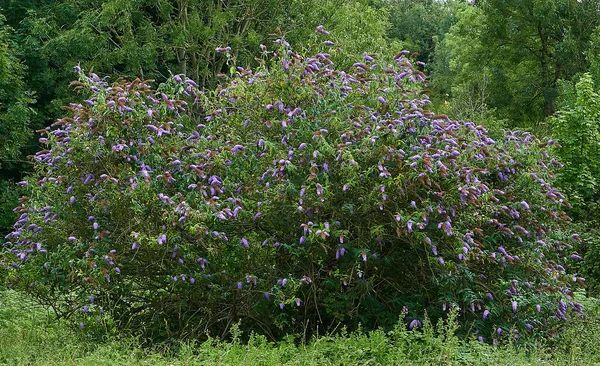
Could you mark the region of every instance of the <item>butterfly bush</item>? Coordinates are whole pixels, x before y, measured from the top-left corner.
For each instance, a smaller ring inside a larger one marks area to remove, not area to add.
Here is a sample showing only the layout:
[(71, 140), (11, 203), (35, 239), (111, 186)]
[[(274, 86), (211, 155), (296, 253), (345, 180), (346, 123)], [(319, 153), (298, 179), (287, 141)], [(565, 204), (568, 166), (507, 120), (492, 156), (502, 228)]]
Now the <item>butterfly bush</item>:
[(392, 58), (366, 53), (348, 69), (337, 69), (327, 52), (332, 47), (325, 38), (314, 56), (305, 58), (280, 39), (272, 48), (263, 46), (261, 64), (255, 71), (238, 67), (215, 91), (199, 92), (194, 82), (179, 75), (152, 90), (151, 81), (119, 81), (110, 85), (95, 75), (85, 76), (75, 85), (90, 96), (83, 104), (70, 105), (68, 116), (57, 121), (40, 139), (47, 147), (35, 155), (35, 173), (22, 183), (29, 191), (15, 210), (20, 216), (7, 240), (2, 266), (9, 272), (8, 281), (84, 325), (111, 316), (123, 330), (142, 331), (153, 337), (200, 337), (208, 332), (222, 336), (233, 323), (276, 338), (292, 332), (360, 323), (371, 328), (395, 324), (402, 313), (409, 328), (419, 329), (426, 312), (432, 318), (443, 317), (451, 308), (458, 309), (462, 320), (484, 340), (502, 334), (549, 330), (582, 306), (572, 301), (573, 289), (585, 279), (568, 271), (569, 263), (581, 259), (572, 247), (578, 236), (569, 236), (564, 196), (551, 186), (554, 168), (560, 165), (551, 155), (553, 141), (543, 143), (527, 132), (508, 132), (502, 140), (492, 140), (482, 127), (432, 113), (424, 89), (425, 78), (404, 50)]

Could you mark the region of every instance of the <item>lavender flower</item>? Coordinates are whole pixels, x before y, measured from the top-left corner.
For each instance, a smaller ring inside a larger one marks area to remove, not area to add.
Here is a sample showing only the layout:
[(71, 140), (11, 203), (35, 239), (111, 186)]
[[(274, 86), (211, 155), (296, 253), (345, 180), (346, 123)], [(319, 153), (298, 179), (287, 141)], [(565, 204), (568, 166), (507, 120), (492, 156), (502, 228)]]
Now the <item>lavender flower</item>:
[(231, 51), (231, 47), (218, 47), (214, 50), (218, 53), (224, 53), (229, 52)]
[(319, 25), (319, 27), (318, 25), (315, 32), (318, 33), (320, 33), (325, 35), (329, 35), (330, 33), (324, 29), (323, 25)]
[(410, 322), (409, 327), (410, 330), (414, 329), (416, 326), (417, 328), (421, 326), (421, 322), (419, 320), (415, 319)]

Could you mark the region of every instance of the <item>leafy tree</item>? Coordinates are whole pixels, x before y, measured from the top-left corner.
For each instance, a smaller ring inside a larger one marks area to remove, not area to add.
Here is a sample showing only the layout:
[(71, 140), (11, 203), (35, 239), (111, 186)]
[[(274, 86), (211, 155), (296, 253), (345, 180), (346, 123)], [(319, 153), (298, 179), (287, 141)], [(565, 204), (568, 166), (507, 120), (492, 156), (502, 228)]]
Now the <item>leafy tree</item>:
[(561, 145), (558, 153), (565, 166), (560, 172), (559, 181), (574, 203), (581, 209), (593, 209), (597, 204), (600, 185), (600, 167), (597, 163), (597, 159), (600, 159), (600, 97), (594, 87), (594, 83), (590, 74), (584, 74), (573, 86), (568, 83), (563, 83), (563, 95), (560, 108), (552, 119), (552, 133)]
[(435, 44), (443, 39), (445, 34), (456, 20), (454, 14), (454, 7), (465, 2), (460, 1), (415, 0), (395, 0), (384, 3), (390, 8), (390, 20), (392, 24), (389, 34), (391, 38), (399, 39), (405, 48), (418, 53), (418, 59), (424, 62), (429, 62), (433, 61), (433, 55)]
[[(330, 40), (335, 43), (335, 48), (342, 48), (344, 57), (337, 58), (334, 54), (332, 60), (341, 68), (352, 66), (352, 56), (360, 57), (365, 50), (392, 55), (393, 49), (399, 45), (389, 40), (388, 35), (391, 25), (389, 20), (390, 16), (388, 8), (372, 6), (369, 1), (362, 0), (354, 1), (332, 0), (328, 1), (302, 0), (295, 0), (288, 3), (288, 11), (286, 15), (286, 25), (281, 27), (284, 31), (286, 40), (296, 49), (301, 50), (308, 47), (314, 47), (323, 41), (313, 30), (320, 25), (332, 33)], [(350, 54), (351, 59), (347, 59)]]
[(570, 79), (575, 74), (586, 71), (590, 62), (585, 56), (592, 32), (598, 23), (600, 13), (596, 1), (554, 0), (535, 0), (519, 1), (485, 0), (462, 12), (459, 22), (453, 26), (439, 49), (440, 53), (449, 53), (448, 66), (457, 71), (456, 76), (451, 75), (445, 80), (437, 78), (445, 90), (450, 90), (453, 85), (472, 82), (469, 75), (487, 74), (490, 80), (488, 105), (499, 112), (499, 117), (509, 119), (513, 125), (534, 126), (554, 112), (557, 95), (557, 80)]
[(30, 119), (33, 113), (30, 104), (34, 101), (31, 93), (27, 91), (23, 81), (24, 68), (15, 55), (14, 45), (10, 40), (8, 36), (12, 29), (4, 24), (4, 17), (0, 16), (0, 135), (2, 138), (0, 141), (0, 168), (4, 160), (18, 158), (20, 149), (29, 141), (32, 132), (29, 127)]
[(600, 289), (600, 268), (597, 263), (600, 258), (600, 247), (598, 225), (598, 214), (600, 210), (600, 168), (597, 163), (600, 156), (600, 98), (591, 74), (587, 73), (571, 82), (561, 82), (560, 87), (559, 109), (551, 120), (553, 137), (561, 144), (558, 154), (565, 167), (559, 171), (557, 183), (570, 199), (574, 206), (571, 212), (581, 228), (583, 243), (580, 248), (585, 255), (585, 259), (579, 270), (590, 279), (590, 290), (593, 295), (597, 294)]
[(70, 96), (70, 91), (66, 88), (72, 67), (79, 64), (88, 69), (93, 67), (98, 73), (119, 76), (149, 78), (164, 80), (172, 74), (184, 73), (201, 84), (214, 86), (217, 74), (225, 71), (226, 58), (215, 51), (216, 47), (230, 46), (235, 48), (238, 61), (243, 64), (251, 62), (259, 49), (259, 45), (276, 27), (283, 10), (281, 2), (268, 0), (214, 2), (210, 1), (166, 0), (125, 1), (119, 0), (105, 1), (100, 4), (96, 1), (67, 2), (58, 0), (37, 4), (30, 4), (25, 15), (17, 2), (7, 12), (24, 15), (23, 19), (16, 19), (18, 28), (15, 37), (21, 45), (20, 50), (29, 69), (29, 83), (40, 90), (40, 104), (44, 117), (52, 119)]

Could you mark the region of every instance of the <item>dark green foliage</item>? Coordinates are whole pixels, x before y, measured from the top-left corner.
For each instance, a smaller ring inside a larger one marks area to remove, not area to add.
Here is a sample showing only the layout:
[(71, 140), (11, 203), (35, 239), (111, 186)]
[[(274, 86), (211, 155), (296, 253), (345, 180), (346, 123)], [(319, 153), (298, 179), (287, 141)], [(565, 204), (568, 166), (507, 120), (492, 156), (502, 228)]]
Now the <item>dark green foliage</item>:
[(31, 139), (30, 120), (33, 114), (30, 104), (34, 101), (30, 92), (28, 92), (23, 81), (24, 69), (15, 55), (16, 54), (15, 45), (8, 35), (12, 31), (10, 27), (6, 26), (4, 22), (4, 18), (0, 13), (0, 137), (0, 166), (1, 168), (4, 160), (18, 158), (20, 149)]
[(599, 23), (600, 13), (596, 1), (552, 0), (505, 1), (497, 0), (484, 0), (473, 6), (468, 6), (460, 13), (458, 23), (453, 26), (436, 51), (436, 69), (433, 76), (440, 89), (447, 91), (461, 84), (481, 84), (473, 90), (482, 90), (481, 80), (488, 79), (486, 104), (492, 109), (496, 109), (497, 117), (509, 120), (511, 126), (534, 127), (556, 110), (557, 80), (570, 79), (573, 75), (588, 70), (590, 60), (586, 54), (593, 31)]
[(403, 47), (419, 54), (417, 58), (424, 62), (433, 62), (433, 53), (436, 42), (441, 41), (452, 25), (456, 20), (454, 13), (458, 2), (453, 1), (419, 0), (395, 0), (388, 2), (384, 2), (390, 9), (390, 20), (392, 25), (389, 33), (390, 37), (401, 40)]

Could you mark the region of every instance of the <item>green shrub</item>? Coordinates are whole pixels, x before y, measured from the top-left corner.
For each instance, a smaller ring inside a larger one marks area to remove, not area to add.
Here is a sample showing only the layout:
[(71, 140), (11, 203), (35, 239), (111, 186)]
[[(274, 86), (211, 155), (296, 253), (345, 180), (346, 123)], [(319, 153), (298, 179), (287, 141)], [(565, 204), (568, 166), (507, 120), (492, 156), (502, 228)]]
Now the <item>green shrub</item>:
[(559, 184), (571, 200), (575, 208), (575, 214), (582, 218), (586, 218), (587, 214), (598, 212), (598, 204), (600, 180), (600, 168), (596, 162), (600, 155), (600, 97), (595, 90), (593, 80), (590, 74), (585, 74), (573, 85), (563, 82), (561, 107), (552, 118), (552, 134), (562, 147), (556, 152), (558, 156), (565, 165), (559, 172)]
[[(238, 67), (230, 79), (213, 92), (199, 93), (191, 81), (177, 76), (153, 91), (147, 83), (120, 81), (110, 86), (93, 74), (78, 85), (92, 94), (84, 105), (71, 105), (71, 115), (58, 121), (42, 140), (49, 148), (37, 154), (35, 174), (27, 179), (29, 190), (2, 261), (9, 272), (8, 283), (26, 291), (89, 329), (108, 312), (122, 329), (160, 340), (182, 337), (224, 336), (237, 321), (245, 335), (253, 331), (278, 339), (287, 334), (308, 334), (344, 327), (392, 328), (405, 307), (409, 310), (403, 320), (411, 328), (420, 328), (426, 311), (434, 322), (455, 307), (466, 327), (487, 340), (499, 333), (537, 329), (542, 332), (552, 329), (555, 321), (567, 318), (569, 307), (580, 312), (580, 305), (568, 300), (575, 282), (583, 282), (563, 268), (574, 253), (563, 207), (565, 198), (549, 184), (555, 162), (535, 136), (514, 131), (498, 142), (488, 137), (484, 128), (438, 116), (425, 109), (430, 100), (421, 91), (424, 78), (402, 51), (392, 59), (366, 53), (350, 69), (338, 69), (330, 60), (326, 32), (321, 30), (322, 52), (306, 58), (287, 48), (285, 40), (277, 40), (278, 51), (263, 50), (263, 66), (254, 71)], [(195, 122), (186, 111), (191, 104), (206, 117)]]

